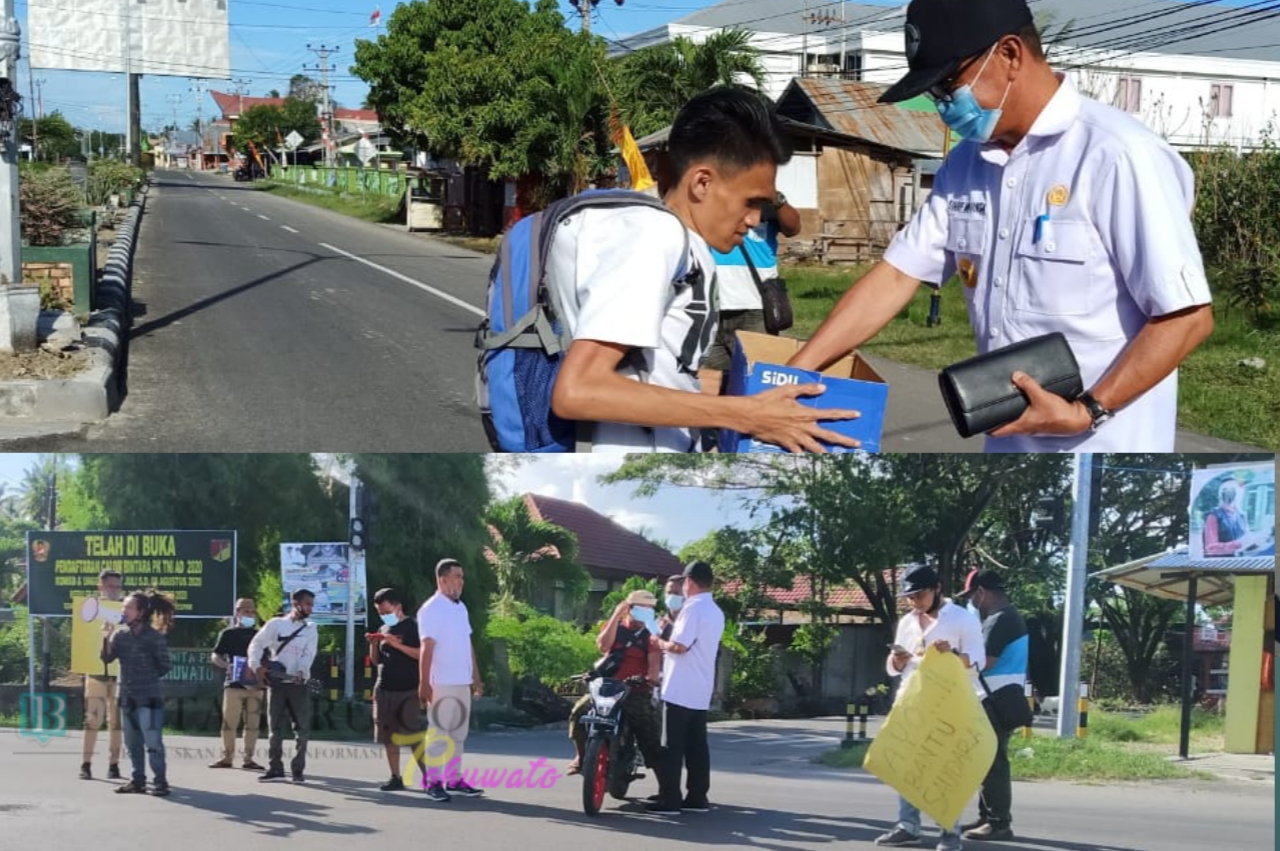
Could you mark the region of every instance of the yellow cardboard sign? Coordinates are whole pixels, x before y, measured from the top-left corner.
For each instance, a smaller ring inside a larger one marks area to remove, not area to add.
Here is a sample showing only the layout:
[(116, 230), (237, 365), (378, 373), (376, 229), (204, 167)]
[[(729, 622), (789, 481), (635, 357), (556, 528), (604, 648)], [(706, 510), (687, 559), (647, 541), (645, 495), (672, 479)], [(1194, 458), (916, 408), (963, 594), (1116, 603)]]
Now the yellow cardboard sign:
[(104, 635), (103, 627), (108, 624), (119, 625), (123, 603), (92, 597), (77, 597), (72, 600), (72, 648), (71, 670), (76, 673), (119, 677), (119, 665), (118, 661), (105, 666), (100, 657)]
[(900, 793), (909, 802), (947, 828), (955, 825), (993, 763), (997, 746), (995, 734), (975, 692), (972, 679), (957, 655), (929, 648), (917, 671), (908, 681), (867, 753), (864, 768)]

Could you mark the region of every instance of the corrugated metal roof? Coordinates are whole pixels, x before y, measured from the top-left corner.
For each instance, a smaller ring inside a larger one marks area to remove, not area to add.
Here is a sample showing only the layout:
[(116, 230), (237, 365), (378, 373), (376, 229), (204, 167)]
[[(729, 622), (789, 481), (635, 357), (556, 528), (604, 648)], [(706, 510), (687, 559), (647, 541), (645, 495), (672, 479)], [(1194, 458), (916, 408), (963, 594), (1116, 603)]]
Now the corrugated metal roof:
[(779, 110), (789, 117), (797, 119), (797, 99), (811, 107), (816, 114), (805, 118), (823, 127), (884, 147), (928, 157), (941, 157), (947, 129), (935, 111), (924, 111), (903, 108), (899, 105), (877, 103), (877, 99), (888, 87), (884, 85), (824, 78), (795, 78), (779, 100)]
[[(812, 139), (833, 146), (849, 146), (857, 144), (860, 140), (836, 130), (811, 125), (782, 116), (780, 116), (783, 127), (790, 133), (796, 136)], [(671, 130), (670, 126), (645, 136), (637, 140), (637, 146), (642, 151), (665, 146)], [(614, 148), (613, 153), (618, 153), (618, 149)]]
[(1235, 597), (1235, 576), (1264, 575), (1274, 572), (1274, 557), (1191, 559), (1185, 550), (1153, 555), (1101, 571), (1096, 576), (1111, 582), (1169, 600), (1186, 601), (1190, 593), (1189, 578), (1192, 573), (1197, 576), (1196, 600), (1202, 605), (1230, 605)]

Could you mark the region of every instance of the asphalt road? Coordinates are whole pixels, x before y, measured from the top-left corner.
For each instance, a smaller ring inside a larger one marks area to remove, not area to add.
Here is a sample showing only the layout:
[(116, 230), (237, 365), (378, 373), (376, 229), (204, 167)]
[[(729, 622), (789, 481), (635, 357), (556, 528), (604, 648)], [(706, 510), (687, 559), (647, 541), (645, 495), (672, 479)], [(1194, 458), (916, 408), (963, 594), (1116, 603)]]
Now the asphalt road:
[[(166, 737), (173, 794), (169, 799), (113, 795), (108, 780), (75, 780), (80, 750), (79, 733), (41, 745), (0, 730), (0, 851), (48, 847), (92, 848), (96, 851), (225, 851), (229, 848), (303, 848), (307, 851), (347, 851), (354, 846), (473, 848), (482, 851), (557, 851), (605, 848), (747, 848), (765, 851), (871, 851), (873, 838), (890, 826), (896, 813), (895, 794), (869, 775), (816, 767), (810, 759), (836, 742), (831, 726), (813, 728), (809, 722), (738, 722), (713, 726), (713, 812), (667, 819), (644, 815), (641, 803), (607, 800), (605, 811), (592, 820), (581, 813), (581, 779), (561, 778), (549, 789), (493, 789), (485, 799), (430, 805), (419, 792), (381, 793), (375, 787), (388, 773), (380, 751), (372, 746), (314, 742), (306, 785), (260, 784), (248, 772), (207, 770), (212, 738)], [(1014, 851), (1202, 851), (1208, 847), (1260, 851), (1274, 847), (1274, 789), (1265, 783), (1211, 782), (1088, 786), (1046, 782), (1015, 785), (1015, 827), (1022, 839), (996, 846)], [(466, 764), (483, 769), (524, 769), (541, 757), (562, 770), (569, 746), (562, 731), (472, 735)], [(637, 797), (656, 791), (653, 779), (632, 786)], [(96, 768), (102, 773), (103, 736)]]
[[(71, 434), (0, 426), (0, 448), (12, 451), (489, 451), (474, 407), (474, 330), (482, 314), (491, 257), (387, 226), (374, 225), (258, 191), (217, 174), (157, 171), (140, 234), (135, 265), (136, 320), (131, 338), (126, 399), (106, 422)], [(979, 452), (983, 441), (959, 439), (951, 425), (931, 371), (870, 358), (891, 387), (881, 448), (899, 452)], [(1182, 432), (1178, 439), (1178, 451), (1239, 451), (1246, 447)]]

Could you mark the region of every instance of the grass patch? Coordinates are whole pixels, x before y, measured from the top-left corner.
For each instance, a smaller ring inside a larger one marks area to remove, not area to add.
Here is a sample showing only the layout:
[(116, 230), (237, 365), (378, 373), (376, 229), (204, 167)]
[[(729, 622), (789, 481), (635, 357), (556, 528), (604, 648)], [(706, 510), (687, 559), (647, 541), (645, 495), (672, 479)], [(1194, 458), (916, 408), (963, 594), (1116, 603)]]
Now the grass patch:
[(496, 255), (502, 236), (483, 237), (457, 236), (433, 233), (432, 238), (469, 250), (491, 255)]
[(346, 195), (326, 190), (305, 191), (288, 185), (266, 182), (254, 185), (254, 189), (281, 197), (340, 213), (365, 221), (382, 224), (401, 223), (402, 217), (399, 211), (400, 198), (377, 195)]
[[(1108, 713), (1090, 712), (1089, 737), (1111, 742), (1174, 745), (1179, 743), (1181, 719), (1180, 707), (1175, 706), (1162, 706), (1149, 713), (1138, 716), (1130, 716)], [(1192, 720), (1191, 741), (1204, 749), (1216, 749), (1213, 745), (1220, 745), (1225, 731), (1225, 718), (1220, 714), (1206, 712), (1198, 708), (1192, 708)]]
[(855, 743), (851, 748), (839, 748), (824, 752), (813, 760), (822, 765), (834, 768), (857, 769), (862, 768), (870, 743)]
[[(1237, 313), (1215, 306), (1216, 327), (1208, 340), (1184, 362), (1180, 370), (1179, 419), (1181, 424), (1195, 431), (1271, 449), (1280, 449), (1280, 357), (1280, 332), (1256, 329)], [(1262, 356), (1268, 363), (1264, 370), (1255, 370), (1239, 366), (1239, 360)]]
[(1038, 736), (1027, 745), (1017, 738), (1010, 741), (1010, 761), (1013, 780), (1137, 781), (1151, 780), (1213, 779), (1213, 775), (1186, 769), (1171, 762), (1164, 755), (1133, 749), (1119, 743), (1090, 738), (1083, 740)]

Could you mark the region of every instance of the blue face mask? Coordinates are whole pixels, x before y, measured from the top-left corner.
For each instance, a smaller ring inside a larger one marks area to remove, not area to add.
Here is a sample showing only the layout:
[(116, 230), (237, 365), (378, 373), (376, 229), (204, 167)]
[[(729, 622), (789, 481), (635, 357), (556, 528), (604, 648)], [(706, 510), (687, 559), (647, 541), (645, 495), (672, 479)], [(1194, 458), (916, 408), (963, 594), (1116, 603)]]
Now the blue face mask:
[[(999, 107), (992, 109), (984, 109), (973, 94), (971, 83), (958, 88), (946, 98), (936, 100), (935, 105), (941, 118), (945, 124), (965, 139), (981, 143), (988, 143), (1002, 114), (1002, 108), (1011, 86), (1010, 82)], [(995, 49), (994, 45), (974, 81), (980, 78)]]
[(652, 634), (657, 632), (656, 616), (653, 609), (645, 607), (632, 607), (630, 611), (631, 617), (636, 621), (648, 629)]
[(668, 595), (665, 599), (665, 605), (673, 617), (683, 606), (684, 598), (682, 595)]
[(394, 613), (380, 615), (383, 624), (389, 627), (394, 626), (399, 622), (398, 616)]
[(241, 626), (245, 628), (251, 628), (255, 626), (256, 622), (256, 618), (248, 616), (242, 616), (240, 619)]

